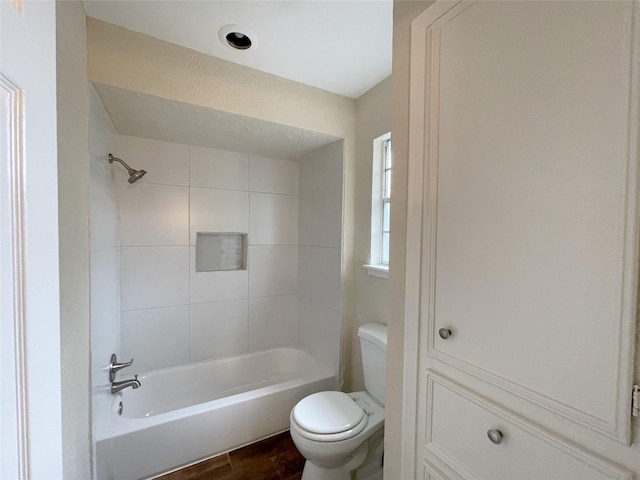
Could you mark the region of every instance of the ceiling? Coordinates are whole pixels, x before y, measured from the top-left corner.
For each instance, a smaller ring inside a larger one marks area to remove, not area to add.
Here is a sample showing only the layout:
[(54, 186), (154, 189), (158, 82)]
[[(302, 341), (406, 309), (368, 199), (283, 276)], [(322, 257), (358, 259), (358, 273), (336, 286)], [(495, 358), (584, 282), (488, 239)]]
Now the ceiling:
[(288, 159), (297, 161), (323, 146), (338, 141), (338, 137), (212, 109), (170, 100), (142, 93), (100, 84), (94, 82), (93, 86), (116, 129), (120, 133), (133, 136), (244, 153), (265, 157)]
[[(142, 33), (219, 58), (352, 98), (357, 98), (390, 75), (392, 42), (392, 0), (293, 0), (281, 1), (259, 0), (178, 0), (168, 1), (146, 0), (84, 0), (85, 9), (88, 16)], [(253, 45), (249, 50), (234, 50), (218, 38), (218, 32), (223, 27), (231, 24), (240, 25), (252, 39)]]

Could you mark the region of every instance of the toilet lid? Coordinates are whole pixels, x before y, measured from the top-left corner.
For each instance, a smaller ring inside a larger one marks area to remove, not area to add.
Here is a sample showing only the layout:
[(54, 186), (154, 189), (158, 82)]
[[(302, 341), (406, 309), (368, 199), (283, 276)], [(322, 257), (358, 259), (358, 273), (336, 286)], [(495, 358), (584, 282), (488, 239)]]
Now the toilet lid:
[(292, 414), (295, 421), (298, 425), (309, 432), (320, 434), (332, 434), (346, 431), (352, 429), (362, 421), (365, 413), (348, 395), (342, 392), (328, 391), (313, 394), (301, 400), (294, 408)]

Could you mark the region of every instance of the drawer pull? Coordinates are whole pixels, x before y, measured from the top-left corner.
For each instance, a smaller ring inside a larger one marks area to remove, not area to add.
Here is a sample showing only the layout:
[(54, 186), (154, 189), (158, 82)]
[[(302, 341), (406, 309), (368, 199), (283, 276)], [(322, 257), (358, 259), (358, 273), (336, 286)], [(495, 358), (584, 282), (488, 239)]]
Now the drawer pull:
[(486, 432), (488, 437), (491, 442), (497, 445), (501, 444), (503, 440), (503, 435), (501, 431), (497, 429), (490, 429)]
[(441, 328), (438, 333), (441, 338), (445, 340), (449, 338), (452, 334), (451, 330), (447, 328)]

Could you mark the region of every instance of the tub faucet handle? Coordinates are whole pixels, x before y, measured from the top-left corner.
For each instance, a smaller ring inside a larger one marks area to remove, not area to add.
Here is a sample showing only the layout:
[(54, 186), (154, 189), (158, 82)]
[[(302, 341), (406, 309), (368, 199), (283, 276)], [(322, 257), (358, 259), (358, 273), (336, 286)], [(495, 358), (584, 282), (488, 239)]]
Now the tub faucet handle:
[(111, 384), (115, 381), (116, 372), (122, 369), (130, 366), (134, 362), (133, 358), (128, 362), (122, 363), (118, 363), (117, 360), (116, 354), (112, 354), (110, 358), (109, 371), (109, 376)]

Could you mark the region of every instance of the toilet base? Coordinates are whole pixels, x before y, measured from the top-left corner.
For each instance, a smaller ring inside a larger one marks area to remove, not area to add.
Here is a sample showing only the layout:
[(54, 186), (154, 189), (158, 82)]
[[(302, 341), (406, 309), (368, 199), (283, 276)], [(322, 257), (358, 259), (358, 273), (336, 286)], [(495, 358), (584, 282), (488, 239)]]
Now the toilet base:
[(306, 461), (304, 467), (301, 480), (351, 480), (351, 474), (340, 467), (331, 469), (322, 468), (315, 465), (308, 461)]
[(381, 429), (364, 444), (355, 453), (353, 457), (344, 465), (334, 468), (321, 468), (307, 460), (305, 463), (301, 480), (383, 480), (383, 467), (382, 463), (384, 430)]
[(383, 469), (381, 464), (372, 465), (370, 464), (358, 469), (354, 472), (348, 472), (343, 468), (325, 469), (317, 466), (306, 460), (301, 480), (383, 480)]

